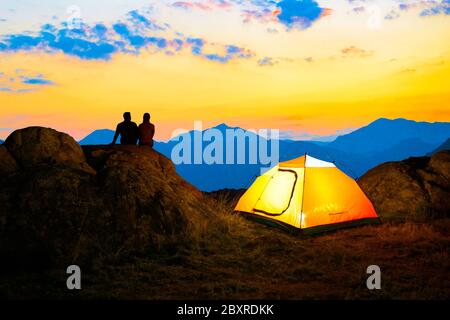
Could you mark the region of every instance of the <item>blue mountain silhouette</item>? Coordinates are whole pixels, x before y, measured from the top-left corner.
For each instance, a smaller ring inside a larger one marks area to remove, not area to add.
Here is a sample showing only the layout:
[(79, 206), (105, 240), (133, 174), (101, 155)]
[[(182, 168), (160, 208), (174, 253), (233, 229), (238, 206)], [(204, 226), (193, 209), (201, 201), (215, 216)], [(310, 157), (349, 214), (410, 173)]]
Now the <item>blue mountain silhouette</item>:
[(413, 139), (420, 140), (425, 143), (432, 145), (439, 145), (449, 137), (450, 127), (450, 123), (442, 122), (429, 123), (427, 122), (419, 122), (403, 119), (399, 119), (391, 120), (382, 118), (373, 122), (368, 125), (353, 132), (339, 137), (328, 145), (331, 147), (340, 150), (349, 151), (361, 154), (379, 152), (391, 148), (407, 140)]
[(96, 130), (81, 140), (79, 142), (80, 145), (106, 145), (112, 142), (115, 132), (115, 131), (107, 129), (98, 129), (100, 130)]
[(442, 144), (437, 148), (435, 149), (431, 152), (426, 155), (430, 156), (439, 151), (444, 150), (450, 150), (450, 138), (448, 139)]
[[(450, 136), (450, 123), (434, 123), (418, 122), (402, 119), (391, 120), (387, 119), (378, 119), (370, 124), (351, 133), (337, 138), (334, 142), (326, 143), (319, 143), (312, 141), (278, 140), (280, 161), (288, 160), (302, 155), (306, 153), (314, 157), (333, 162), (342, 170), (352, 177), (357, 178), (373, 167), (384, 162), (401, 160), (413, 156), (422, 156), (437, 148)], [(209, 191), (226, 188), (244, 188), (249, 185), (257, 175), (261, 174), (261, 169), (268, 167), (258, 162), (257, 164), (236, 164), (237, 154), (236, 144), (232, 149), (226, 135), (227, 131), (235, 132), (239, 130), (246, 134), (247, 140), (259, 138), (256, 134), (237, 127), (231, 127), (225, 124), (221, 124), (213, 128), (221, 132), (224, 139), (220, 142), (224, 145), (223, 163), (226, 159), (226, 146), (234, 152), (234, 164), (180, 164), (176, 166), (178, 173), (188, 181), (202, 190)], [(172, 151), (184, 135), (193, 151), (195, 138), (202, 135), (206, 132), (191, 131), (166, 142), (155, 142), (155, 149), (168, 157), (172, 157)], [(114, 132), (110, 130), (97, 130), (79, 142), (82, 144), (107, 144), (111, 142)], [(248, 144), (246, 144), (245, 153), (246, 163), (249, 159), (249, 153)], [(202, 150), (212, 142), (204, 142), (200, 145)], [(190, 157), (191, 163), (195, 160)]]

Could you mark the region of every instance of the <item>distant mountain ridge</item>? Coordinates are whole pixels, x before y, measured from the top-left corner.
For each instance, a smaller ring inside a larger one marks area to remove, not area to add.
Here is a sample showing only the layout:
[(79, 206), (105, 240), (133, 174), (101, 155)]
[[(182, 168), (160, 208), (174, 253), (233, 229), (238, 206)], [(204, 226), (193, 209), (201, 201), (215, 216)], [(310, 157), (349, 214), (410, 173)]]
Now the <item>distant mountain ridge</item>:
[(445, 142), (431, 152), (426, 155), (431, 156), (436, 153), (440, 151), (449, 150), (450, 150), (450, 138), (448, 138)]
[(450, 123), (444, 122), (438, 122), (432, 123), (411, 121), (413, 120), (399, 119), (392, 120), (381, 118), (353, 132), (339, 137), (328, 145), (334, 148), (347, 151), (352, 150), (356, 153), (378, 152), (395, 146), (405, 140), (416, 139), (428, 144), (435, 145), (439, 145), (449, 137), (450, 127)]
[[(370, 169), (382, 163), (389, 161), (399, 161), (412, 156), (423, 156), (439, 147), (450, 135), (450, 123), (431, 123), (400, 119), (391, 120), (382, 118), (350, 133), (339, 137), (333, 142), (325, 143), (313, 141), (279, 140), (279, 160), (284, 161), (298, 157), (306, 153), (314, 157), (335, 162), (338, 167), (352, 177), (357, 178), (361, 176)], [(265, 166), (259, 162), (255, 164), (182, 164), (176, 165), (177, 172), (185, 179), (203, 191), (212, 191), (227, 188), (238, 189), (247, 187)], [(109, 144), (112, 140), (115, 131), (104, 129), (95, 131), (79, 142), (83, 145), (94, 144)], [(163, 142), (155, 141), (155, 149), (170, 158), (173, 149), (179, 142), (181, 135), (174, 139)], [(224, 123), (212, 128), (220, 131), (224, 136), (223, 146), (226, 151), (227, 140), (225, 134), (227, 130), (242, 130), (250, 137), (256, 137), (254, 133), (238, 127), (230, 127)], [(194, 130), (182, 135), (189, 136), (192, 150), (194, 150)], [(211, 142), (202, 142), (202, 151)], [(248, 146), (246, 145), (246, 157), (248, 157)], [(226, 155), (224, 150), (224, 160)]]
[(81, 140), (79, 142), (80, 145), (105, 145), (111, 143), (113, 139), (115, 132), (115, 131), (108, 129), (100, 129), (94, 131)]

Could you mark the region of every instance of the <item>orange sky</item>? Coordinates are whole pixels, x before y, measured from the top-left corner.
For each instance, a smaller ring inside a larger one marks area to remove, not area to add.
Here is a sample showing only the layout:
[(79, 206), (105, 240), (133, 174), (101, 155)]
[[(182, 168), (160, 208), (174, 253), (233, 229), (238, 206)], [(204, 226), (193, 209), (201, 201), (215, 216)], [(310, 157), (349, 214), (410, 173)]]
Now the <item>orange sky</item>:
[[(394, 5), (386, 5), (387, 1), (379, 1), (380, 21), (371, 24), (374, 8), (367, 8), (365, 13), (355, 13), (346, 1), (327, 2), (319, 1), (319, 6), (333, 10), (305, 28), (290, 29), (276, 21), (262, 21), (242, 22), (242, 9), (236, 5), (208, 10), (176, 9), (161, 5), (150, 14), (160, 23), (167, 22), (171, 28), (158, 33), (168, 38), (180, 33), (205, 40), (204, 51), (223, 54), (225, 45), (235, 45), (251, 52), (248, 57), (231, 59), (225, 62), (218, 62), (193, 54), (188, 47), (171, 55), (164, 51), (144, 48), (137, 53), (117, 52), (109, 59), (83, 59), (63, 52), (43, 50), (39, 47), (28, 50), (0, 50), (0, 124), (0, 138), (5, 138), (11, 130), (31, 125), (49, 126), (69, 133), (78, 140), (95, 129), (114, 128), (124, 111), (130, 111), (138, 122), (143, 112), (150, 112), (158, 128), (157, 139), (167, 139), (175, 128), (191, 129), (195, 120), (203, 120), (205, 128), (222, 122), (248, 128), (278, 128), (299, 135), (334, 135), (340, 130), (359, 127), (379, 117), (402, 118), (429, 121), (450, 121), (450, 80), (450, 41), (450, 20), (447, 15), (420, 16), (422, 8), (398, 11), (400, 16), (393, 19), (385, 18)], [(4, 37), (12, 33), (10, 25), (6, 27), (0, 23), (0, 31)], [(24, 83), (27, 77), (51, 82), (36, 84)], [(21, 30), (33, 31), (33, 25), (14, 28), (14, 35)], [(114, 19), (120, 19), (119, 9), (115, 8)], [(45, 23), (46, 17), (38, 19), (37, 25)]]

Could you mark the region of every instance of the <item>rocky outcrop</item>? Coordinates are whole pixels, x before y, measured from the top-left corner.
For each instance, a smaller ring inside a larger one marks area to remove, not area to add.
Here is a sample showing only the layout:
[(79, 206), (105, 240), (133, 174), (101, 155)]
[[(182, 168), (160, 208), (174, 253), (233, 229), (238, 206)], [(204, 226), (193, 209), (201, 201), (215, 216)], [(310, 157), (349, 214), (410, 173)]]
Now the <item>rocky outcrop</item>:
[(18, 166), (15, 160), (9, 152), (7, 148), (5, 146), (1, 145), (0, 146), (0, 175), (7, 175), (17, 171), (18, 167)]
[(429, 217), (450, 216), (450, 151), (441, 151), (430, 157), (410, 158), (406, 160), (398, 162), (387, 162), (372, 169), (359, 179), (358, 183), (374, 205), (379, 214), (395, 214), (407, 216), (422, 215)]
[(41, 165), (56, 165), (78, 169), (85, 171), (89, 173), (95, 173), (87, 164), (85, 157), (81, 148), (72, 137), (66, 134), (60, 133), (53, 129), (38, 127), (30, 127), (15, 131), (9, 136), (3, 144), (21, 167), (35, 167)]
[(437, 153), (432, 156), (429, 162), (429, 166), (431, 170), (441, 175), (447, 179), (447, 182), (450, 178), (450, 151), (442, 151)]
[(69, 136), (51, 129), (34, 127), (15, 131), (0, 148), (0, 228), (0, 254), (3, 260), (23, 266), (32, 262), (31, 267), (46, 266), (63, 266), (73, 262), (84, 263), (92, 262), (95, 256), (116, 256), (124, 252), (141, 252), (152, 250), (172, 241), (189, 241), (189, 229), (214, 216), (206, 196), (178, 176), (171, 161), (151, 148), (132, 146), (119, 146), (87, 147), (83, 149)]

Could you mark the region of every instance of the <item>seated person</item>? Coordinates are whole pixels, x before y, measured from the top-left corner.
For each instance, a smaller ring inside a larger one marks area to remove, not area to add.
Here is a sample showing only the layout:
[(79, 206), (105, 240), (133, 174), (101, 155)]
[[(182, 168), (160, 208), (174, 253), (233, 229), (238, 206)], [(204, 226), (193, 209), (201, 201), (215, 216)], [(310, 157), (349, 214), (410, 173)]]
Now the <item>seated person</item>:
[(111, 144), (115, 144), (118, 137), (120, 134), (120, 143), (123, 145), (136, 145), (139, 135), (137, 124), (131, 121), (131, 116), (130, 112), (125, 112), (123, 115), (124, 121), (118, 124), (116, 130), (113, 140)]
[(155, 126), (151, 123), (150, 122), (150, 115), (149, 113), (145, 113), (143, 117), (143, 123), (139, 125), (139, 145), (142, 146), (148, 146), (153, 147), (153, 139), (155, 132)]

